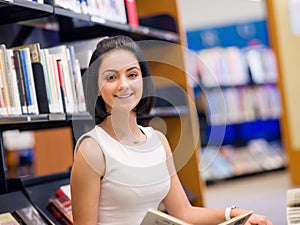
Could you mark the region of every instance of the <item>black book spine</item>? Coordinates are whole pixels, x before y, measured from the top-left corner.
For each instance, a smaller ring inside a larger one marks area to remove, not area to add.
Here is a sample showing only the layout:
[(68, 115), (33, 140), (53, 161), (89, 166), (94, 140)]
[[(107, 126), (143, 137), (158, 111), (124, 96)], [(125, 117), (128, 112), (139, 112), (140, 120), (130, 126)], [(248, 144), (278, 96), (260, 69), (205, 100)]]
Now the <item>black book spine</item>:
[(50, 113), (49, 106), (48, 98), (46, 88), (45, 80), (44, 76), (43, 67), (41, 63), (39, 63), (35, 62), (37, 63), (32, 63), (32, 66), (34, 79), (36, 91), (38, 106), (40, 115), (41, 114), (46, 114)]

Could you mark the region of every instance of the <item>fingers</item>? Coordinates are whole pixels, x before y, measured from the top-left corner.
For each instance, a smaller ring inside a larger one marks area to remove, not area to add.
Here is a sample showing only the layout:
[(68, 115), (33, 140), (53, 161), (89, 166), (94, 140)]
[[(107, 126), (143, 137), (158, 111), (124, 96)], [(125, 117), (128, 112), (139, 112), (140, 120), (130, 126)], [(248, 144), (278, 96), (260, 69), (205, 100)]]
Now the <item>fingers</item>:
[(266, 216), (257, 214), (253, 214), (249, 219), (246, 224), (247, 225), (273, 225), (273, 224)]

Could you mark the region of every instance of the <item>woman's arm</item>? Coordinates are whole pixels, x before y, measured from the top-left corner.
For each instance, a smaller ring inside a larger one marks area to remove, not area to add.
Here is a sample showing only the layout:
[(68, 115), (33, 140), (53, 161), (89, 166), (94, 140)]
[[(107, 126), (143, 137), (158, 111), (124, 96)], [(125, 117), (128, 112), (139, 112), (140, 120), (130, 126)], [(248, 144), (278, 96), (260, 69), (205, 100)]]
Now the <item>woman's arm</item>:
[[(76, 153), (76, 156), (72, 167), (71, 176), (71, 190), (73, 222), (74, 225), (93, 225), (97, 224), (98, 219), (99, 201), (101, 184), (100, 183), (101, 176), (92, 164), (88, 163), (87, 161), (90, 156), (88, 156), (84, 153), (97, 150), (97, 151), (101, 152), (99, 145), (91, 138), (85, 138), (81, 143)], [(102, 156), (102, 162), (97, 162), (103, 167), (105, 163)]]
[[(163, 201), (163, 203), (168, 213), (173, 216), (192, 224), (197, 225), (215, 225), (224, 221), (225, 221), (225, 209), (215, 209), (200, 207), (195, 207), (191, 205), (187, 197), (179, 179), (174, 166), (172, 158), (172, 153), (169, 145), (167, 140), (163, 138), (163, 144), (166, 150), (168, 162), (169, 169), (171, 174), (171, 186), (169, 192)], [(253, 214), (250, 218), (246, 224), (249, 225), (273, 225), (265, 216), (257, 214)], [(236, 208), (238, 209), (232, 209), (230, 213), (231, 218), (247, 212), (247, 210)]]

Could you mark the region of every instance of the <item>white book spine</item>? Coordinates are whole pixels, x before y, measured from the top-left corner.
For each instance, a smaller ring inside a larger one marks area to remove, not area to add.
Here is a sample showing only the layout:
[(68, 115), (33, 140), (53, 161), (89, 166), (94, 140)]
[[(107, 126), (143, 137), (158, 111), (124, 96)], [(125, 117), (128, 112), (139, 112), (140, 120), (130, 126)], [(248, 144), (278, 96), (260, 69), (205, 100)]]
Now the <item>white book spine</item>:
[(80, 67), (79, 61), (76, 58), (75, 61), (75, 67), (76, 83), (76, 87), (78, 98), (78, 104), (79, 112), (85, 112), (87, 111), (86, 106), (84, 93), (82, 81)]
[(45, 53), (45, 52), (42, 48), (40, 51), (40, 58), (43, 69), (44, 78), (45, 82), (47, 97), (48, 102), (49, 106), (49, 112), (51, 113), (50, 107), (53, 102), (53, 99), (51, 89), (50, 81), (48, 71), (48, 67), (46, 58)]
[(73, 108), (73, 112), (79, 112), (78, 103), (78, 97), (76, 91), (76, 84), (75, 67), (75, 58), (74, 54), (71, 54), (71, 50), (70, 48), (66, 48), (67, 63), (68, 65), (69, 73), (70, 83), (70, 87), (72, 91), (72, 100), (74, 105)]
[(20, 96), (17, 84), (17, 80), (16, 71), (13, 58), (13, 50), (9, 49), (6, 50), (7, 56), (7, 65), (9, 73), (8, 80), (8, 86), (10, 91), (11, 103), (11, 114), (14, 115), (21, 115), (22, 113), (22, 111), (21, 104), (19, 95)]
[(0, 70), (2, 82), (2, 90), (3, 98), (6, 109), (6, 114), (9, 115), (11, 114), (11, 106), (9, 92), (7, 79), (8, 73), (6, 66), (6, 49), (5, 45), (2, 44), (1, 46), (0, 53)]

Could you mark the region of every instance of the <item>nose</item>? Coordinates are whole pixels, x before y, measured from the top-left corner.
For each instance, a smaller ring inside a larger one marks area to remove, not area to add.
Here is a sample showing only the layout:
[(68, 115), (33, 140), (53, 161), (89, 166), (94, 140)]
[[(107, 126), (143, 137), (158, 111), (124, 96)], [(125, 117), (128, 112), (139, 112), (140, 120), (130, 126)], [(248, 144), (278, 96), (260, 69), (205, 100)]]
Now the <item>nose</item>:
[(126, 75), (122, 74), (120, 77), (118, 85), (119, 90), (124, 90), (125, 88), (125, 90), (129, 88), (130, 84), (130, 82)]

